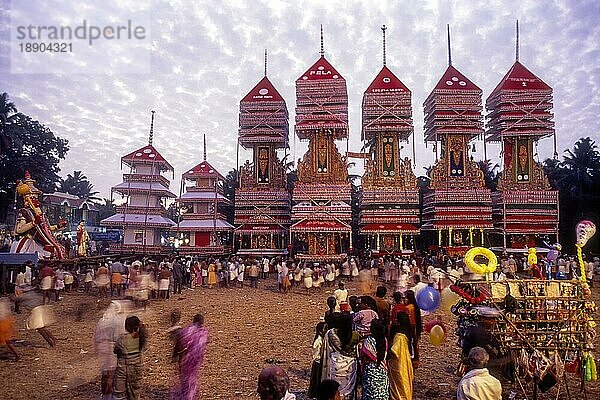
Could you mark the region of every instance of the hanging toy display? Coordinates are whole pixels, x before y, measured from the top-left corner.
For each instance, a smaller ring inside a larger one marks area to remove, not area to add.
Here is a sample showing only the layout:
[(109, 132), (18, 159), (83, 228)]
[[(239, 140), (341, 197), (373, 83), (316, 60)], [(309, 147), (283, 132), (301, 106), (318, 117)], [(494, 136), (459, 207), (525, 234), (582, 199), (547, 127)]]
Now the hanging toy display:
[(576, 243), (577, 253), (580, 269), (580, 279), (585, 288), (589, 291), (589, 287), (587, 281), (584, 261), (583, 260), (582, 249), (587, 243), (590, 238), (593, 237), (596, 232), (596, 227), (594, 223), (588, 220), (583, 220), (578, 223), (576, 227)]
[(450, 290), (469, 302), (474, 305), (479, 304), (483, 302), (487, 299), (487, 296), (474, 285), (464, 282), (458, 281), (450, 286)]
[[(486, 280), (489, 280), (489, 274), (493, 273), (497, 269), (498, 261), (496, 256), (491, 250), (481, 247), (475, 247), (468, 250), (464, 257), (464, 262), (467, 267), (473, 273), (486, 276)], [(474, 260), (477, 256), (487, 259), (487, 264), (483, 264)]]
[[(556, 279), (542, 278), (540, 269), (544, 268), (537, 256), (535, 247), (528, 249), (526, 255), (527, 265), (533, 276), (498, 280), (490, 279), (490, 275), (497, 267), (497, 257), (485, 248), (472, 248), (465, 255), (464, 262), (471, 272), (486, 276), (486, 280), (457, 281), (441, 294), (441, 305), (444, 310), (451, 304), (450, 309), (456, 317), (456, 329), (457, 343), (465, 353), (466, 346), (475, 338), (485, 341), (493, 349), (492, 353), (499, 359), (509, 358), (514, 366), (514, 376), (518, 386), (525, 393), (544, 393), (556, 386), (559, 393), (562, 384), (567, 385), (565, 371), (580, 377), (582, 385), (597, 380), (597, 368), (593, 353), (597, 324), (594, 318), (597, 313), (596, 305), (589, 297), (589, 288), (585, 281), (585, 270), (581, 271), (582, 281), (563, 278), (562, 271), (556, 274)], [(595, 232), (595, 227), (590, 221), (583, 221), (578, 225), (577, 234), (578, 259), (582, 263), (581, 249)], [(443, 329), (434, 320), (428, 325), (430, 340), (433, 345), (438, 346), (444, 342)], [(548, 273), (556, 263), (560, 248), (558, 244), (553, 246), (554, 251), (544, 272)], [(456, 295), (461, 296), (457, 302)]]
[(562, 249), (562, 248), (561, 244), (557, 243), (556, 243), (551, 246), (546, 258), (549, 263), (553, 265), (555, 264)]
[(597, 368), (593, 355), (590, 353), (588, 353), (585, 358), (584, 369), (584, 371), (583, 375), (585, 380), (588, 381), (596, 381), (597, 379)]
[(541, 271), (538, 266), (538, 261), (537, 252), (536, 248), (532, 247), (528, 249), (528, 254), (527, 261), (528, 267), (533, 273), (533, 277), (541, 279), (542, 275)]

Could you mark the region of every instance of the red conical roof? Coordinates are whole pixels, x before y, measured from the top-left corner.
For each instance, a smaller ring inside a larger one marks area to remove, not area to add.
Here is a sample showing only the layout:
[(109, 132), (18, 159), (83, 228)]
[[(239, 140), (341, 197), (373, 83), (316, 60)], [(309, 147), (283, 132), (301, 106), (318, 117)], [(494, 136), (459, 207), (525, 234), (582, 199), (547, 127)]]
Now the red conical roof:
[(441, 78), (437, 84), (434, 90), (470, 90), (481, 91), (481, 89), (471, 81), (455, 68), (451, 64), (446, 70)]
[(493, 94), (500, 90), (546, 90), (551, 91), (552, 89), (544, 82), (517, 60), (513, 65), (493, 91), (492, 94)]
[(267, 77), (266, 75), (241, 101), (243, 102), (264, 101), (285, 101)]
[(301, 77), (296, 80), (298, 81), (314, 80), (337, 79), (344, 79), (330, 63), (326, 60), (324, 56), (321, 56)]
[(165, 167), (169, 170), (173, 170), (173, 168), (159, 152), (151, 145), (147, 145), (122, 157), (121, 161), (129, 164), (138, 162), (141, 163), (156, 163), (161, 165)]
[(395, 75), (387, 66), (383, 66), (383, 67), (379, 73), (366, 90), (365, 93), (397, 92), (406, 92), (410, 93), (410, 91)]
[(213, 167), (211, 166), (209, 162), (205, 160), (191, 169), (184, 173), (183, 176), (185, 179), (189, 179), (202, 177), (207, 178), (212, 177), (216, 177), (222, 179), (224, 179), (222, 175)]

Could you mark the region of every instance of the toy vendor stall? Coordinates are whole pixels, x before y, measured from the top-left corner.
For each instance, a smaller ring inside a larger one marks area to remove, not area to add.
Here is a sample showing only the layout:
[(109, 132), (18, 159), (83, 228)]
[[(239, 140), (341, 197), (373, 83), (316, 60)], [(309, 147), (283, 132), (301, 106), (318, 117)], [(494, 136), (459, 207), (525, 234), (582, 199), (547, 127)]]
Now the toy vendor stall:
[[(586, 382), (597, 380), (597, 370), (594, 358), (593, 343), (596, 337), (596, 306), (590, 297), (590, 291), (584, 275), (579, 279), (567, 280), (524, 279), (490, 280), (490, 275), (496, 268), (497, 260), (491, 251), (481, 248), (471, 248), (465, 256), (465, 263), (472, 272), (485, 276), (486, 280), (457, 282), (450, 286), (449, 291), (442, 294), (442, 304), (445, 298), (458, 295), (460, 299), (449, 308), (457, 317), (457, 334), (464, 356), (474, 346), (484, 346), (494, 360), (508, 360), (507, 367), (501, 370), (513, 383), (513, 390), (522, 392), (523, 397), (536, 399), (540, 393), (548, 393), (551, 397), (574, 399), (588, 398), (586, 392)], [(593, 233), (593, 223), (584, 220), (578, 227), (578, 248), (582, 248)], [(480, 263), (480, 259), (488, 259), (487, 265)], [(577, 387), (572, 383), (576, 380), (580, 383)]]

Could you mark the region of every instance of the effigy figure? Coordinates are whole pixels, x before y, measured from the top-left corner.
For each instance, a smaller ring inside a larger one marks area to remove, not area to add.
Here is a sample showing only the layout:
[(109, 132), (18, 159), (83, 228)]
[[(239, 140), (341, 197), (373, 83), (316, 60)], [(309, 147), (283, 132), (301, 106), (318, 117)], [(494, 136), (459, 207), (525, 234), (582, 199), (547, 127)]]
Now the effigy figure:
[(39, 256), (45, 258), (65, 259), (65, 251), (54, 236), (53, 232), (66, 226), (66, 221), (61, 219), (57, 225), (51, 225), (42, 211), (38, 197), (41, 191), (34, 186), (35, 181), (31, 178), (30, 173), (26, 171), (24, 181), (18, 181), (16, 190), (18, 195), (23, 198), (23, 207), (19, 210), (15, 226), (15, 234), (22, 236), (11, 245), (10, 253), (33, 253), (38, 252)]
[(77, 255), (81, 257), (87, 256), (87, 246), (90, 238), (88, 233), (85, 227), (85, 221), (80, 221), (77, 228)]

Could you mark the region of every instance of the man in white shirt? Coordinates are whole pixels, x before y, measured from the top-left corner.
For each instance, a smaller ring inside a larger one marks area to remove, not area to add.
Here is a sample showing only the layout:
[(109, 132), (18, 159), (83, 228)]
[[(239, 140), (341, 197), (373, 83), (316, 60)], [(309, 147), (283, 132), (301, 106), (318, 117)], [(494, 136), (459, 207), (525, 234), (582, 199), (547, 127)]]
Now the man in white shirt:
[(421, 277), (420, 275), (416, 275), (414, 276), (415, 286), (412, 287), (413, 292), (415, 293), (415, 297), (417, 297), (419, 292), (424, 288), (428, 286), (426, 283), (421, 282)]
[(262, 277), (263, 279), (267, 279), (270, 268), (270, 262), (268, 258), (266, 257), (263, 258), (262, 267), (263, 265), (262, 273)]
[(473, 347), (469, 353), (468, 360), (471, 367), (470, 371), (466, 373), (459, 383), (457, 390), (457, 400), (502, 400), (502, 389), (500, 381), (491, 375), (486, 367), (489, 360), (489, 356), (485, 349), (478, 347)]
[(336, 303), (335, 312), (341, 312), (340, 307), (342, 303), (346, 304), (348, 299), (348, 291), (345, 287), (345, 286), (344, 282), (340, 281), (338, 285), (338, 289), (334, 291), (333, 295), (336, 299)]

